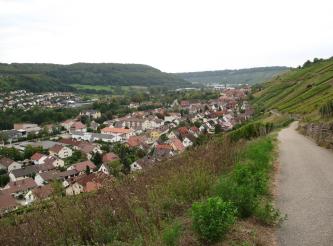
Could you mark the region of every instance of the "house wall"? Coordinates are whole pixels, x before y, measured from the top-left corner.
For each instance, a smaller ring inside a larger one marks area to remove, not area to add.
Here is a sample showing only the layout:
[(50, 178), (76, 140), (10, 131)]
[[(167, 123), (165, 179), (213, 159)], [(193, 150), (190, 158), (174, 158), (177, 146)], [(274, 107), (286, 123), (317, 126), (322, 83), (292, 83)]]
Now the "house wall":
[(59, 157), (63, 159), (68, 157), (72, 156), (72, 151), (71, 149), (67, 147), (63, 147), (62, 149), (58, 154)]
[(11, 172), (12, 170), (19, 169), (22, 167), (22, 164), (15, 162), (13, 162), (13, 163), (9, 165), (8, 170), (8, 172)]
[(40, 186), (44, 185), (44, 180), (38, 173), (35, 177), (35, 179), (34, 179), (38, 186)]
[(81, 193), (82, 191), (83, 193), (83, 186), (82, 186), (77, 183), (75, 183), (66, 188), (66, 195), (70, 196), (71, 195), (76, 195)]
[(99, 169), (99, 170), (97, 171), (102, 172), (108, 175), (110, 174), (108, 170), (105, 166), (106, 165), (102, 164)]

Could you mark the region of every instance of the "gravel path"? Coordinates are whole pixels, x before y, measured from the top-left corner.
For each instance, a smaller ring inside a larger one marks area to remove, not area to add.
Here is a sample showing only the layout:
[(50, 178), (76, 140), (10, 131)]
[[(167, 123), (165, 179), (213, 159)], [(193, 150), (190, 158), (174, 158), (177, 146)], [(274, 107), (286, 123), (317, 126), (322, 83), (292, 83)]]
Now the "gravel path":
[(287, 214), (288, 218), (278, 230), (277, 235), (278, 245), (296, 246), (333, 245), (333, 152), (318, 146), (314, 142), (300, 134), (296, 131), (297, 123), (293, 122), (290, 127), (281, 131), (279, 135), (279, 139), (280, 143), (279, 148), (280, 172), (278, 175), (278, 186), (277, 205), (280, 209), (282, 213)]

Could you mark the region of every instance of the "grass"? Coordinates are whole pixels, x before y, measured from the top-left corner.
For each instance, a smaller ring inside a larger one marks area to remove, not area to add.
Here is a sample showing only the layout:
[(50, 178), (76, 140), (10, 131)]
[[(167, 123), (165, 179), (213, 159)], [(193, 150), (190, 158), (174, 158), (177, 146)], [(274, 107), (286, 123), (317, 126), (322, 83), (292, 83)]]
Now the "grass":
[(94, 85), (76, 84), (71, 84), (71, 86), (79, 90), (90, 90), (100, 92), (107, 92), (111, 93), (115, 95), (122, 95), (125, 93), (127, 93), (133, 91), (146, 91), (148, 87), (144, 86), (121, 86), (101, 85)]
[(166, 226), (181, 216), (185, 216), (192, 203), (209, 196), (212, 183), (217, 180), (221, 174), (229, 170), (235, 162), (242, 145), (238, 143), (230, 143), (220, 137), (204, 145), (198, 147), (172, 159), (156, 166), (141, 174), (130, 175), (122, 180), (106, 183), (104, 189), (94, 193), (71, 197), (64, 197), (54, 196), (48, 201), (34, 204), (29, 212), (18, 215), (14, 213), (0, 220), (0, 240), (4, 245), (41, 244), (81, 244), (85, 245), (94, 244), (112, 244), (126, 243), (130, 245), (161, 245), (166, 238), (177, 237), (177, 231), (166, 233)]
[(92, 85), (76, 84), (72, 84), (70, 85), (77, 89), (82, 90), (88, 89), (100, 91), (114, 91), (114, 87), (112, 86), (104, 85), (106, 86), (100, 85)]

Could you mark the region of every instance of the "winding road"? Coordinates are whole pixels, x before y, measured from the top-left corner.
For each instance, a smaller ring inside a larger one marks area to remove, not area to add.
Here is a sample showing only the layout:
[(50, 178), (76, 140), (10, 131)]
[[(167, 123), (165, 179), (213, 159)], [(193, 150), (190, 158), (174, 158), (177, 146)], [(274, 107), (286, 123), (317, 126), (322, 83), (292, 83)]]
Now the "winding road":
[(321, 245), (319, 246), (333, 245), (333, 152), (318, 146), (311, 140), (296, 131), (297, 122), (293, 122), (288, 128), (282, 130), (279, 134), (279, 151), (280, 171), (277, 178), (278, 185), (277, 190), (277, 205), (283, 214), (287, 214), (288, 218), (277, 231), (277, 239), (278, 245), (285, 246), (296, 246), (300, 245), (305, 246), (309, 245), (314, 246)]

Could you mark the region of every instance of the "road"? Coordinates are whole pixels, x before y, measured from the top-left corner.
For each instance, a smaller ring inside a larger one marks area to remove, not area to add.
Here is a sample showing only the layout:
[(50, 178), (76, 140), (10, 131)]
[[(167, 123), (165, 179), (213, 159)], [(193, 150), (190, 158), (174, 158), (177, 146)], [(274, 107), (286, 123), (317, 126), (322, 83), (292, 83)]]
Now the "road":
[(282, 130), (279, 134), (279, 151), (280, 171), (277, 178), (278, 185), (277, 190), (277, 205), (283, 214), (287, 214), (288, 218), (277, 231), (277, 241), (279, 245), (297, 246), (318, 245), (322, 246), (333, 245), (333, 152), (318, 146), (311, 140), (296, 132), (297, 122), (293, 122), (290, 127)]

